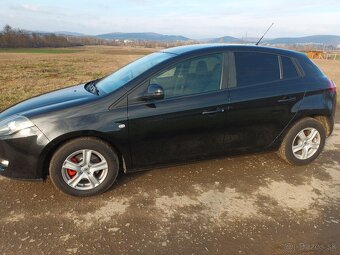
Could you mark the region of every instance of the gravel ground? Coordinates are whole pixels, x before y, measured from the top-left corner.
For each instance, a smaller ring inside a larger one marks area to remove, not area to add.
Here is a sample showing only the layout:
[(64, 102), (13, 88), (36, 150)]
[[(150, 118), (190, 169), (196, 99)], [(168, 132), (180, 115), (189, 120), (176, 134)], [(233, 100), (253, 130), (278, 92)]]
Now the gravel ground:
[(315, 162), (306, 166), (297, 167), (289, 166), (278, 158), (275, 153), (264, 153), (232, 157), (173, 167), (151, 170), (146, 172), (119, 177), (117, 183), (111, 190), (100, 196), (80, 199), (67, 196), (57, 191), (48, 180), (42, 183), (13, 181), (0, 177), (0, 254), (246, 254), (340, 254), (340, 115), (337, 115), (337, 121), (333, 135), (328, 139), (325, 150)]

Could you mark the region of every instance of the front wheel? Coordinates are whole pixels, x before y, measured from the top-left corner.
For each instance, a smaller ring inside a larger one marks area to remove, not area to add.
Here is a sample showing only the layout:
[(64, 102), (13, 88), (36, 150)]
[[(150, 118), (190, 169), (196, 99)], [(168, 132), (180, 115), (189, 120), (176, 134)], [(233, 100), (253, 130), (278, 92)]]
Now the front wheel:
[(117, 155), (110, 145), (103, 141), (92, 137), (86, 137), (82, 138), (78, 138), (64, 144), (56, 151), (51, 160), (50, 165), (50, 176), (53, 183), (58, 189), (67, 194), (75, 196), (90, 196), (99, 194), (106, 191), (112, 186), (118, 175), (119, 169), (119, 160)]
[(326, 135), (325, 129), (322, 124), (318, 121), (312, 118), (307, 118), (299, 121), (293, 125), (286, 135), (282, 143), (278, 152), (279, 156), (287, 162), (291, 164), (298, 165), (302, 165), (307, 164), (311, 162), (318, 157), (324, 147), (325, 143)]

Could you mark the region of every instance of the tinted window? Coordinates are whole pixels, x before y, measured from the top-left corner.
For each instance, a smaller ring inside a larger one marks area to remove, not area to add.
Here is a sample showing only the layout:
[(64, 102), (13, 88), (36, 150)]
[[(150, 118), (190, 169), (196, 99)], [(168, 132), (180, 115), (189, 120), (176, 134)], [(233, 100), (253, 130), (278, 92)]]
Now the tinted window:
[(323, 72), (317, 67), (315, 63), (306, 56), (305, 56), (300, 64), (302, 64), (302, 66), (304, 70), (307, 74), (312, 76), (314, 77), (321, 76), (325, 76)]
[(253, 84), (268, 82), (278, 80), (280, 79), (280, 73), (279, 69), (278, 56), (273, 54), (262, 53), (256, 52), (235, 52), (235, 60), (236, 72), (237, 86), (245, 86)]
[(222, 69), (223, 57), (222, 53), (192, 59), (181, 62), (163, 72), (150, 80), (150, 84), (157, 84), (163, 87), (165, 94), (165, 98), (169, 98), (173, 97), (207, 92), (211, 91), (215, 91), (220, 89)]
[(292, 60), (291, 59), (291, 58), (281, 56), (283, 57), (281, 57), (283, 72), (283, 78), (286, 79), (290, 78), (294, 78), (298, 77), (298, 73)]

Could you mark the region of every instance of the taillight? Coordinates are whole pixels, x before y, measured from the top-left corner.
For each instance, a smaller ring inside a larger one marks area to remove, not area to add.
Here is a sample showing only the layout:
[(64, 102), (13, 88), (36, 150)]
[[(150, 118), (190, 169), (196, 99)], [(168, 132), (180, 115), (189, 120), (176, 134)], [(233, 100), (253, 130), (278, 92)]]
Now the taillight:
[(336, 91), (336, 84), (331, 80), (329, 80), (329, 89), (330, 91), (335, 93)]

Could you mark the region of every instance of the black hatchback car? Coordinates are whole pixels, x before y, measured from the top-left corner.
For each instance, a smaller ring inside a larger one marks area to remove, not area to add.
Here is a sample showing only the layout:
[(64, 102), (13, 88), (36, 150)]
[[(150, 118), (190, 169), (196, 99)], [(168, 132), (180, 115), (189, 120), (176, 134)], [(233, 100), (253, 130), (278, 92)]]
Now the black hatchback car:
[(0, 174), (9, 177), (23, 179), (44, 179), (49, 175), (57, 188), (70, 195), (88, 196), (104, 192), (112, 186), (116, 179), (119, 171), (132, 172), (158, 165), (175, 163), (245, 152), (267, 150), (278, 150), (278, 154), (289, 163), (299, 165), (313, 161), (323, 149), (326, 137), (330, 135), (333, 129), (336, 104), (336, 86), (302, 53), (258, 46), (214, 44), (185, 46), (168, 49), (146, 56), (101, 79), (48, 93), (22, 102), (0, 113)]

